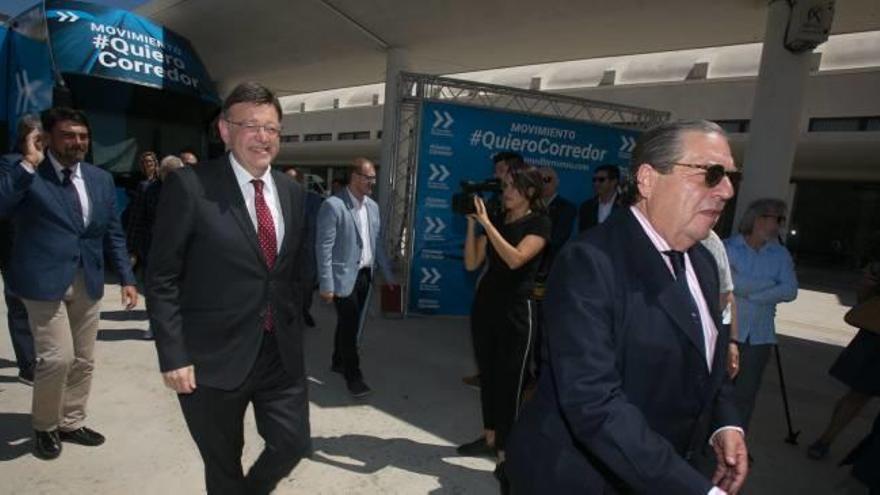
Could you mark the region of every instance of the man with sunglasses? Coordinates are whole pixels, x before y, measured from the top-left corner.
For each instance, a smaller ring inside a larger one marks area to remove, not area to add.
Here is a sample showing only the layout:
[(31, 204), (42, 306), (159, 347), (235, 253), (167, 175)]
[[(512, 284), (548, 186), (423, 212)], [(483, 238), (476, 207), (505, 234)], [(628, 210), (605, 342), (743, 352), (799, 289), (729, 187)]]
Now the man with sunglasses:
[(754, 200), (747, 208), (738, 226), (738, 234), (726, 240), (725, 244), (734, 280), (734, 293), (737, 307), (738, 329), (737, 341), (740, 355), (740, 370), (735, 382), (735, 399), (745, 428), (748, 429), (756, 398), (772, 348), (777, 342), (774, 322), (777, 304), (794, 300), (797, 295), (798, 285), (791, 256), (779, 240), (780, 231), (785, 224), (786, 205), (784, 201), (772, 198)]
[(578, 217), (578, 231), (581, 232), (604, 222), (613, 212), (619, 208), (618, 199), (618, 190), (620, 171), (616, 165), (605, 164), (596, 168), (592, 180), (593, 188), (595, 193), (593, 197), (581, 204)]
[[(545, 303), (545, 354), (536, 395), (523, 407), (508, 443), (506, 473), (515, 494), (572, 493), (660, 493), (700, 495), (738, 492), (749, 470), (744, 435), (732, 398), (732, 386), (726, 367), (728, 334), (720, 319), (718, 271), (712, 256), (701, 244), (735, 190), (726, 175), (736, 170), (724, 130), (708, 121), (669, 122), (643, 133), (634, 149), (631, 167), (635, 175), (635, 195), (604, 223), (569, 242), (557, 256), (549, 277)], [(703, 450), (713, 451), (719, 464), (713, 475), (694, 467)]]
[(377, 178), (374, 164), (366, 158), (356, 158), (353, 162), (347, 186), (323, 202), (318, 212), (315, 246), (320, 297), (326, 302), (334, 304), (337, 315), (337, 323), (330, 369), (344, 376), (350, 394), (358, 399), (373, 392), (364, 380), (358, 352), (359, 339), (367, 310), (375, 267), (382, 268), (386, 283), (393, 283), (389, 264), (381, 243), (381, 224), (378, 204), (370, 197)]

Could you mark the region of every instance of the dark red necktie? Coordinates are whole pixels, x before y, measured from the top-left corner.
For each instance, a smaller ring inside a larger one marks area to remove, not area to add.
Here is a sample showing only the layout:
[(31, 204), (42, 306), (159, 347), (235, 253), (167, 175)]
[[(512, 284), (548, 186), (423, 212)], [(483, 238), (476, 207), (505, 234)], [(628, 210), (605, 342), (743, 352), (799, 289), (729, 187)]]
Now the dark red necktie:
[[(259, 243), (265, 260), (270, 270), (274, 265), (277, 253), (277, 243), (275, 229), (271, 214), (263, 194), (263, 188), (264, 184), (262, 180), (255, 179), (251, 181), (255, 190), (255, 208), (257, 220), (257, 230)], [(263, 327), (265, 331), (270, 332), (273, 330), (273, 326), (271, 305), (267, 303), (266, 316), (263, 323)]]

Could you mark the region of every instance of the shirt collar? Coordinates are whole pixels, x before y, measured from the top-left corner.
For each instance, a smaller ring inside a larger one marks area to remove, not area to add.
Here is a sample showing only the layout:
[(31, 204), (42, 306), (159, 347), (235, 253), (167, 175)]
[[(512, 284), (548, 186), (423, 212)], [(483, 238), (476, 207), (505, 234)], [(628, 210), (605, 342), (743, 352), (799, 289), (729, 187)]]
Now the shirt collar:
[(253, 177), (236, 159), (233, 153), (230, 152), (228, 156), (234, 173), (236, 178), (236, 180), (241, 188), (250, 184), (253, 179), (262, 180), (264, 184), (268, 183), (271, 178), (271, 164), (266, 170), (262, 176), (258, 177)]
[[(61, 164), (50, 150), (48, 150), (47, 155), (49, 158), (50, 162), (55, 170), (57, 176), (62, 180), (64, 179), (63, 171), (66, 167)], [(71, 176), (71, 180), (76, 179), (81, 179), (81, 171), (80, 162), (77, 163), (70, 167), (69, 167), (72, 171)]]
[(360, 209), (363, 205), (364, 201), (363, 200), (359, 201), (358, 200), (352, 193), (349, 187), (346, 187), (345, 190), (354, 205), (355, 209)]
[(643, 213), (635, 206), (631, 206), (630, 209), (658, 252), (662, 253), (671, 249), (667, 242), (662, 237), (653, 227)]
[(617, 192), (615, 191), (614, 193), (607, 202), (603, 202), (600, 198), (597, 198), (600, 205), (607, 205), (612, 204), (616, 201), (617, 197)]

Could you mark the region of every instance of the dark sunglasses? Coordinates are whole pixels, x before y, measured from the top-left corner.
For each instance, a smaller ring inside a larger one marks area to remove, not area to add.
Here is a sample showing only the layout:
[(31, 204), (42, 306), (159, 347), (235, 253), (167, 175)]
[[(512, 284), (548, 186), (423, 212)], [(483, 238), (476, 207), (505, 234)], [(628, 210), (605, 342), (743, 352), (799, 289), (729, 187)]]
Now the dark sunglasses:
[(724, 166), (720, 164), (693, 164), (674, 162), (672, 165), (698, 169), (705, 171), (705, 182), (707, 186), (711, 188), (716, 186), (727, 176), (732, 182), (738, 179), (741, 173), (738, 171), (727, 171)]
[(786, 219), (786, 216), (784, 215), (767, 214), (763, 214), (759, 216), (762, 218), (771, 218), (776, 219), (777, 223), (781, 224), (785, 223)]
[(604, 182), (609, 179), (606, 177), (593, 177), (592, 180), (592, 182), (597, 183), (604, 183)]
[(548, 184), (552, 182), (553, 182), (553, 178), (548, 176), (549, 177), (543, 177), (542, 180), (543, 183)]

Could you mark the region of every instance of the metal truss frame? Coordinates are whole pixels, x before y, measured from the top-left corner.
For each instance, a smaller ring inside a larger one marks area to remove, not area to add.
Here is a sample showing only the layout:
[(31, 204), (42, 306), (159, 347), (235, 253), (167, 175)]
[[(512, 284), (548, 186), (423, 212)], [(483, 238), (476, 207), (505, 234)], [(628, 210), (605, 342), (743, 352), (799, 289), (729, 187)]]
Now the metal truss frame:
[(385, 219), (384, 244), (391, 256), (391, 261), (400, 277), (402, 313), (407, 314), (410, 271), (414, 243), (413, 232), (418, 165), (417, 161), (422, 121), (421, 110), (423, 101), (438, 101), (533, 115), (596, 123), (631, 129), (647, 129), (668, 120), (671, 113), (661, 111), (555, 94), (417, 73), (401, 72), (398, 76), (397, 109), (394, 119), (394, 126), (385, 137), (393, 139), (391, 155), (390, 186), (387, 190), (390, 194)]

